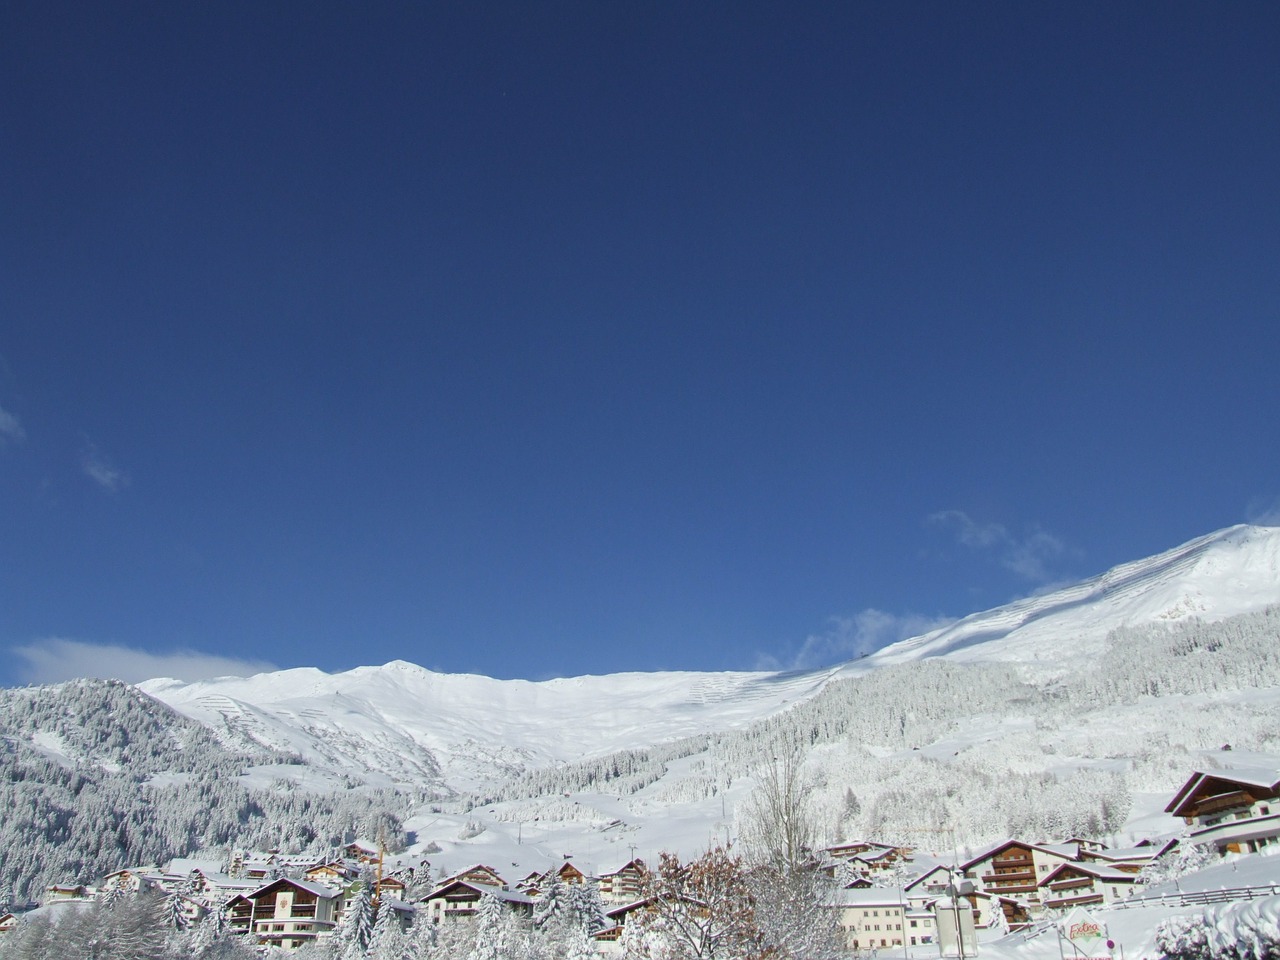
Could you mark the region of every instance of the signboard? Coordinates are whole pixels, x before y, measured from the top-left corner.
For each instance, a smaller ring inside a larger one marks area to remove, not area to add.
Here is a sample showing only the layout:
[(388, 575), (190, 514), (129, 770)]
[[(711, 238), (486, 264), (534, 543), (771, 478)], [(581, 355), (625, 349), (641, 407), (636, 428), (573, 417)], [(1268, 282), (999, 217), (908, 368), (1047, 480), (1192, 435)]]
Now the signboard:
[(1098, 920), (1085, 909), (1077, 907), (1064, 917), (1059, 926), (1061, 935), (1074, 949), (1074, 957), (1080, 960), (1112, 960), (1112, 949), (1105, 923)]

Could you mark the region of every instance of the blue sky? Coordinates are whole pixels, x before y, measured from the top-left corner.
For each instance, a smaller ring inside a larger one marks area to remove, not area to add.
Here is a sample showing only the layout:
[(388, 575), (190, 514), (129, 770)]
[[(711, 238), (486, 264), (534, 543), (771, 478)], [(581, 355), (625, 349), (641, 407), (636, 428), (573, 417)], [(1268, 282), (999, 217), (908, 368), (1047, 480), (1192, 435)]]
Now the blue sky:
[(401, 658), (440, 670), (529, 678), (634, 670), (815, 666), (1241, 521), (1275, 521), (1279, 499), (1280, 8), (1271, 3), (867, 3), (83, 4), (18, 1), (0, 10), (0, 274), (0, 684), (87, 673), (229, 672), (250, 663), (342, 669)]

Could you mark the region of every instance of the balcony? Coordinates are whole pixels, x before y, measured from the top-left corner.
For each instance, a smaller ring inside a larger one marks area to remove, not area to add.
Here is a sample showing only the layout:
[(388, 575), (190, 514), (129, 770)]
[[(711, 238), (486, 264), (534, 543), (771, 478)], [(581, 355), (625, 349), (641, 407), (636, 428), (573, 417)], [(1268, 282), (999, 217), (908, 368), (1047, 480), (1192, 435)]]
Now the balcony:
[(1265, 816), (1229, 821), (1194, 831), (1189, 836), (1190, 842), (1197, 845), (1210, 844), (1221, 847), (1229, 843), (1250, 841), (1280, 837), (1280, 813)]
[(994, 884), (1011, 883), (1036, 883), (1036, 876), (1033, 870), (1012, 870), (982, 875), (981, 880), (988, 887)]

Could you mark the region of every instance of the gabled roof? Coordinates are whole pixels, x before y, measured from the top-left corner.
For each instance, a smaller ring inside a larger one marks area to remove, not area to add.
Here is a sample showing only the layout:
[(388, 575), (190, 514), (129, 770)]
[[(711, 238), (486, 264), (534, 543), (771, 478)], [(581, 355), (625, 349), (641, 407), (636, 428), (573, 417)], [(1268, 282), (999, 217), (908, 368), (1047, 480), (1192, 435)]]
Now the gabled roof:
[(951, 869), (941, 864), (934, 867), (912, 880), (903, 887), (904, 891), (910, 890), (915, 887), (922, 884), (927, 880), (940, 872), (945, 876), (948, 882), (951, 880)]
[(464, 880), (457, 878), (452, 878), (444, 881), (429, 893), (420, 898), (418, 902), (427, 902), (438, 898), (444, 895), (449, 891), (460, 887), (473, 891), (482, 896), (487, 895), (493, 896), (502, 901), (517, 904), (532, 905), (535, 901), (525, 893), (500, 886)]
[(979, 855), (961, 864), (960, 869), (966, 871), (975, 865), (994, 856), (1003, 850), (1016, 845), (1066, 859), (1074, 859), (1075, 852), (1071, 848), (1061, 845), (1049, 845), (1030, 842), (1011, 838), (987, 849)]
[(1157, 858), (1178, 844), (1178, 838), (1167, 838), (1157, 843), (1146, 842), (1146, 844), (1127, 848), (1111, 848), (1087, 851), (1088, 858), (1110, 862), (1134, 862), (1147, 861)]
[(887, 906), (905, 908), (904, 896), (902, 890), (895, 888), (846, 888), (834, 892), (827, 902), (827, 906)]
[(1109, 882), (1118, 882), (1133, 883), (1138, 878), (1136, 874), (1110, 867), (1083, 862), (1062, 863), (1039, 881), (1039, 886), (1046, 886), (1052, 883), (1059, 874), (1072, 871), (1085, 874)]
[(1165, 812), (1178, 816), (1188, 816), (1183, 811), (1188, 809), (1201, 788), (1216, 781), (1226, 787), (1258, 788), (1274, 793), (1280, 789), (1280, 770), (1253, 766), (1210, 770), (1196, 770), (1178, 791), (1166, 807)]
[(601, 871), (595, 875), (599, 878), (606, 878), (615, 876), (630, 869), (645, 873), (648, 869), (644, 861), (638, 858), (634, 858), (629, 860), (614, 870), (606, 871)]
[(270, 881), (245, 895), (247, 899), (254, 899), (271, 889), (281, 885), (287, 885), (325, 899), (335, 898), (341, 895), (341, 891), (323, 884), (287, 877), (281, 877)]

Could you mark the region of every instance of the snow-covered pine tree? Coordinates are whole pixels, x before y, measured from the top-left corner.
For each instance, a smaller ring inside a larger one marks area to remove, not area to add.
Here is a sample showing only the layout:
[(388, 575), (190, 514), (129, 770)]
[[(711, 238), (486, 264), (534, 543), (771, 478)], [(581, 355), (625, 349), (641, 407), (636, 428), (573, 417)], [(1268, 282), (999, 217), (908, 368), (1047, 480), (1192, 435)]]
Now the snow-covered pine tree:
[(468, 960), (505, 960), (506, 909), (496, 897), (486, 892), (482, 894), (476, 911), (475, 938)]
[(342, 919), (335, 931), (335, 939), (339, 945), (338, 955), (343, 960), (363, 960), (367, 948), (372, 934), (374, 919), (371, 890), (369, 885), (363, 881), (356, 881), (347, 891)]
[(378, 907), (366, 954), (369, 960), (404, 960), (408, 947), (408, 940), (402, 926), (398, 911), (392, 907), (389, 898), (382, 898)]
[(534, 926), (540, 930), (561, 925), (565, 922), (569, 907), (567, 900), (568, 895), (567, 886), (554, 872), (550, 882), (541, 893), (535, 906), (533, 917)]

